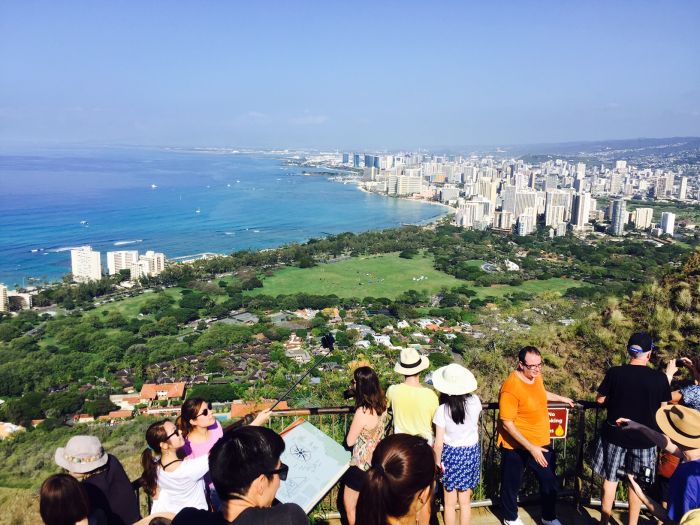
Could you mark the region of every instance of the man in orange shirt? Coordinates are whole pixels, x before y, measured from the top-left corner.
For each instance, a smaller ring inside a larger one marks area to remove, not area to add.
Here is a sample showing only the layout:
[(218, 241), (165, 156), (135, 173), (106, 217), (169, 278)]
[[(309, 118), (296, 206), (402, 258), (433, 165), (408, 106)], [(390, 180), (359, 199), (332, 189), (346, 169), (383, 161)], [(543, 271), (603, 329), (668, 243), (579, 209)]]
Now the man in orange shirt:
[(499, 398), (499, 411), (498, 444), (501, 450), (501, 504), (503, 511), (505, 525), (524, 525), (518, 515), (517, 497), (525, 467), (531, 469), (537, 478), (540, 486), (543, 525), (561, 525), (556, 515), (557, 482), (555, 472), (555, 459), (550, 443), (549, 419), (547, 407), (547, 401), (563, 402), (573, 406), (574, 402), (569, 398), (557, 395), (545, 390), (541, 374), (543, 363), (540, 351), (533, 346), (526, 346), (519, 351), (517, 369), (511, 373), (501, 387)]

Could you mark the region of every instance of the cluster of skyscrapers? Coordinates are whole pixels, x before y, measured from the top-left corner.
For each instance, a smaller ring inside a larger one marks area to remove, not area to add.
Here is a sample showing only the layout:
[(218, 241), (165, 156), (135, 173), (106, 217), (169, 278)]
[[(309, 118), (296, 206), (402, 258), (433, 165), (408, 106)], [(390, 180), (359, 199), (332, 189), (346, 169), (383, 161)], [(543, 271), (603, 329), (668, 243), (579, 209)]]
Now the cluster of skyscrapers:
[[(610, 222), (609, 233), (621, 236), (628, 227), (673, 235), (675, 216), (671, 213), (663, 213), (658, 230), (652, 229), (652, 208), (641, 208), (627, 212), (625, 199), (668, 199), (687, 200), (689, 193), (688, 178), (671, 171), (644, 169), (628, 166), (626, 161), (616, 161), (614, 167), (599, 165), (589, 167), (584, 163), (553, 159), (534, 165), (521, 160), (497, 160), (492, 157), (439, 156), (416, 154), (376, 155), (343, 153), (340, 160), (343, 165), (363, 169), (362, 185), (366, 190), (391, 195), (435, 200), (456, 207), (455, 224), (468, 229), (513, 231), (519, 235), (527, 235), (536, 231), (538, 225), (544, 225), (552, 236), (564, 236), (567, 231), (584, 232), (592, 229), (591, 222)], [(608, 199), (609, 205), (604, 209), (598, 209), (598, 198)]]
[[(126, 250), (124, 251), (113, 251), (107, 252), (107, 265), (109, 275), (114, 275), (124, 270), (130, 271), (130, 280), (136, 280), (142, 277), (158, 275), (165, 267), (165, 257), (163, 253), (148, 251), (140, 256), (137, 250)], [(74, 281), (79, 282), (87, 282), (91, 280), (98, 280), (102, 278), (102, 271), (101, 252), (92, 250), (91, 246), (85, 246), (71, 250), (71, 269)]]

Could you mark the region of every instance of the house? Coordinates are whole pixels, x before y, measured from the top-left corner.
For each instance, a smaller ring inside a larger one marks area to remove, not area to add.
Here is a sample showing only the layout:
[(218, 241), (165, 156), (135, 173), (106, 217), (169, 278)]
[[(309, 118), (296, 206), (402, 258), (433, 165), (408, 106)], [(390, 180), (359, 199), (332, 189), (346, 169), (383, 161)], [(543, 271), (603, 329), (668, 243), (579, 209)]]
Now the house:
[(290, 351), (297, 351), (301, 349), (303, 342), (303, 340), (294, 333), (292, 333), (289, 338), (284, 344), (285, 350)]
[(376, 335), (375, 337), (374, 335), (375, 344), (384, 346), (389, 347), (393, 346), (392, 345), (391, 341), (390, 336), (386, 335)]
[(356, 342), (355, 341), (355, 346), (361, 348), (368, 349), (371, 345), (369, 341), (365, 340), (360, 340)]
[[(277, 400), (263, 399), (258, 401), (254, 401), (234, 400), (231, 405), (230, 416), (231, 419), (238, 419), (247, 415), (253, 412), (257, 412), (272, 407), (276, 402)], [(286, 401), (282, 401), (274, 408), (277, 410), (284, 410), (289, 408)]]
[(147, 383), (143, 385), (139, 397), (141, 403), (149, 403), (155, 400), (166, 400), (183, 399), (185, 394), (186, 382), (171, 382), (163, 384)]
[(16, 432), (25, 431), (24, 427), (7, 422), (0, 422), (0, 439), (4, 439), (8, 437)]
[(99, 421), (106, 421), (121, 420), (130, 419), (133, 415), (133, 410), (117, 410), (109, 412), (107, 415), (98, 416)]
[(73, 417), (73, 421), (77, 424), (81, 424), (95, 421), (95, 419), (92, 415), (88, 414), (77, 414)]

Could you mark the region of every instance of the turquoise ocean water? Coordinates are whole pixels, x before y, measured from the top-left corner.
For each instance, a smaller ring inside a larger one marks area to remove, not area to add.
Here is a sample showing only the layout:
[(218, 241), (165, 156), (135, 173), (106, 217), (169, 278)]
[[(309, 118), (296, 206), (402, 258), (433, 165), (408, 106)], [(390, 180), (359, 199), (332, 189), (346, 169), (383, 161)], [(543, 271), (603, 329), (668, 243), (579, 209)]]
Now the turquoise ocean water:
[(261, 249), (347, 231), (357, 232), (428, 221), (445, 213), (443, 208), (422, 203), (387, 198), (362, 192), (353, 185), (334, 182), (323, 176), (302, 176), (303, 168), (287, 165), (281, 156), (225, 154), (115, 148), (96, 150), (58, 150), (0, 154), (0, 282), (10, 286), (28, 283), (30, 277), (53, 281), (70, 271), (70, 248), (87, 244), (102, 252), (103, 265), (106, 269), (106, 251), (128, 249), (161, 251), (169, 258), (205, 252), (228, 253), (244, 249)]

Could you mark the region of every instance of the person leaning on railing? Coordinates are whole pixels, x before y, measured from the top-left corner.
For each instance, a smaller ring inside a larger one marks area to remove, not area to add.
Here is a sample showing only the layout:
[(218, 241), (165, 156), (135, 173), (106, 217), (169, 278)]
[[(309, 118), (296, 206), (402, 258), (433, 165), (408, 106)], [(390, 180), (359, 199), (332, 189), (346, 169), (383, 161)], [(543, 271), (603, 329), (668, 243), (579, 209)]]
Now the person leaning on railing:
[(302, 508), (293, 503), (271, 506), (274, 500), (281, 480), (286, 480), (289, 468), (279, 460), (285, 447), (283, 439), (272, 430), (264, 427), (245, 426), (227, 433), (216, 444), (212, 449), (209, 456), (210, 473), (217, 492), (221, 500), (221, 510), (217, 513), (195, 508), (185, 508), (175, 516), (171, 525), (308, 525), (308, 519)]
[(511, 373), (502, 385), (499, 396), (499, 415), (498, 442), (501, 452), (501, 504), (503, 511), (505, 525), (524, 525), (518, 514), (517, 497), (525, 468), (530, 469), (538, 479), (540, 488), (543, 525), (561, 525), (556, 516), (556, 504), (558, 492), (558, 484), (555, 472), (555, 456), (551, 445), (547, 402), (561, 402), (573, 406), (574, 400), (546, 391), (542, 377), (543, 361), (540, 351), (532, 346), (526, 346), (519, 351), (517, 369)]
[(668, 524), (677, 524), (688, 511), (700, 508), (700, 412), (684, 406), (667, 406), (658, 409), (655, 415), (656, 422), (663, 433), (662, 434), (644, 425), (625, 418), (619, 418), (616, 423), (623, 433), (642, 435), (660, 448), (680, 458), (683, 462), (678, 466), (670, 479), (668, 509), (664, 508), (652, 499), (648, 497), (633, 476), (628, 474), (629, 483), (637, 496), (657, 518)]

